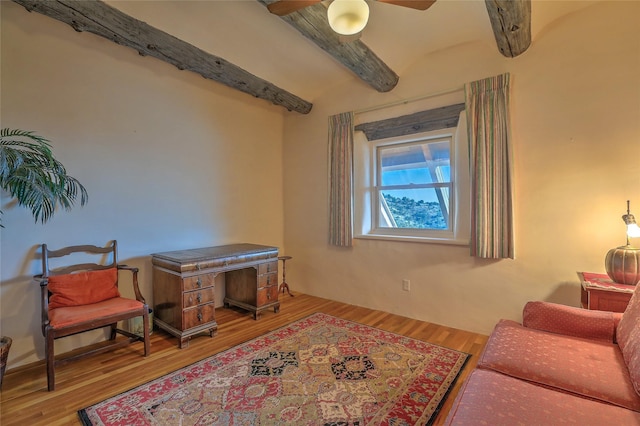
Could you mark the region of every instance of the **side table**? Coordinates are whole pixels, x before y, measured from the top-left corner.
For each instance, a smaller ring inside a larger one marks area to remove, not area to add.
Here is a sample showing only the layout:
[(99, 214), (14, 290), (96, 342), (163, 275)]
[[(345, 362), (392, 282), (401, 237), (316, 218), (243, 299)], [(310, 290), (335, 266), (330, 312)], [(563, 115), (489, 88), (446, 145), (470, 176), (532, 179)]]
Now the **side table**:
[(281, 291), (284, 295), (285, 289), (292, 298), (294, 296), (290, 291), (289, 287), (286, 281), (286, 261), (292, 259), (292, 256), (280, 256), (279, 255), (278, 260), (282, 260), (283, 264), (283, 280), (279, 287), (279, 291)]
[(586, 272), (577, 272), (581, 282), (581, 306), (586, 309), (616, 312), (624, 312), (635, 289), (635, 286), (620, 284), (614, 282), (606, 274), (602, 274)]

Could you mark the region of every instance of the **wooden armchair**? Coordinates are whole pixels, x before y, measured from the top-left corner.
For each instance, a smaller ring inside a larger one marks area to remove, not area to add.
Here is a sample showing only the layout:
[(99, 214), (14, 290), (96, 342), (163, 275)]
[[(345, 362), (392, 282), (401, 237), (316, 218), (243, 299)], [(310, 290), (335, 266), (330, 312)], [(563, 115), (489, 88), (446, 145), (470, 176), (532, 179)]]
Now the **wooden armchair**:
[[(82, 357), (104, 352), (137, 341), (144, 341), (144, 355), (148, 356), (150, 352), (149, 325), (149, 308), (139, 290), (137, 274), (139, 269), (117, 264), (117, 244), (115, 240), (105, 247), (99, 247), (91, 245), (80, 245), (67, 247), (57, 250), (49, 250), (46, 244), (42, 244), (42, 275), (35, 276), (41, 287), (42, 313), (42, 332), (45, 338), (45, 344), (48, 390), (55, 390), (54, 367)], [(108, 345), (86, 350), (79, 354), (63, 359), (55, 360), (54, 345), (55, 339), (108, 326), (111, 328), (110, 340), (114, 341)], [(121, 297), (118, 288), (118, 273), (121, 269), (129, 271), (133, 274), (133, 288), (136, 300)], [(118, 321), (128, 320), (137, 317), (142, 317), (143, 325), (143, 336), (139, 336), (128, 331), (117, 328)], [(81, 258), (97, 261), (93, 263), (81, 263), (58, 267), (50, 267), (51, 258), (64, 258), (53, 260), (56, 264)], [(118, 333), (128, 338), (115, 340)]]

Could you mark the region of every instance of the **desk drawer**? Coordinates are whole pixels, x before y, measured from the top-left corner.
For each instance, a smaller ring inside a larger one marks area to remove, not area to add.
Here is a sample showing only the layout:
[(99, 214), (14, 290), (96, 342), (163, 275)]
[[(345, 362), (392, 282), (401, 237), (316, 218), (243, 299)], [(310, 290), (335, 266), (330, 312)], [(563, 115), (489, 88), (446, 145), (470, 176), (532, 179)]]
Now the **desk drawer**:
[(273, 273), (264, 274), (258, 276), (258, 290), (262, 288), (274, 285), (276, 285), (278, 277), (277, 272), (273, 272)]
[(270, 285), (272, 286), (265, 287), (258, 290), (257, 295), (257, 301), (256, 305), (258, 308), (274, 302), (278, 302), (278, 285)]
[(184, 330), (205, 324), (211, 322), (215, 321), (215, 307), (214, 303), (208, 303), (210, 304), (199, 305), (195, 307), (183, 310), (183, 328)]
[(182, 279), (183, 291), (188, 291), (201, 289), (213, 286), (215, 281), (215, 274), (203, 274), (190, 277), (186, 277)]
[(214, 287), (212, 286), (200, 290), (196, 290), (183, 293), (183, 308), (186, 309), (200, 304), (204, 304), (214, 302), (215, 296)]
[(259, 264), (258, 269), (258, 274), (260, 275), (275, 272), (277, 275), (278, 269), (278, 265), (277, 261), (272, 261), (274, 262), (268, 262)]

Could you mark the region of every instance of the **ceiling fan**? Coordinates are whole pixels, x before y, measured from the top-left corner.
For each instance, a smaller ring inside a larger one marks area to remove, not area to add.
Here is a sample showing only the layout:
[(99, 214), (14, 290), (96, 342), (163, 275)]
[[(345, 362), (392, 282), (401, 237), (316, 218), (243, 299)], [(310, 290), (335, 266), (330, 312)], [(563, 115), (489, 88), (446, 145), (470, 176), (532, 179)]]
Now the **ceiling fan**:
[[(330, 27), (337, 33), (343, 36), (353, 36), (358, 34), (363, 30), (367, 23), (369, 15), (369, 8), (365, 0), (334, 0), (328, 5), (327, 15)], [(323, 0), (281, 0), (268, 4), (267, 8), (272, 13), (279, 16), (283, 16), (320, 2)], [(436, 0), (376, 0), (380, 2), (420, 10), (425, 10), (432, 6)]]

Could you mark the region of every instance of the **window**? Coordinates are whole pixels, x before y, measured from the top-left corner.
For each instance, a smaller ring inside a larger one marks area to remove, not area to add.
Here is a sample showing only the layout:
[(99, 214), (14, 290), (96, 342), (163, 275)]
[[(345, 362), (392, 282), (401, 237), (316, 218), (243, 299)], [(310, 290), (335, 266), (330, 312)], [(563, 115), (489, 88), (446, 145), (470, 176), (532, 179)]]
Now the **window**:
[(410, 135), (370, 141), (359, 131), (355, 136), (354, 159), (355, 197), (354, 202), (355, 238), (398, 239), (402, 240), (456, 244), (469, 244), (469, 188), (468, 151), (464, 115), (463, 113), (457, 127)]
[(428, 140), (403, 144), (382, 145), (376, 147), (376, 184), (375, 188), (377, 223), (379, 228), (450, 230), (450, 198), (452, 182), (450, 176), (451, 165), (450, 156), (451, 137), (442, 139)]

